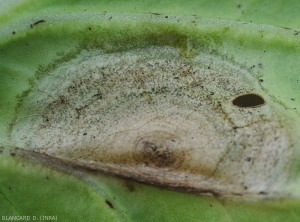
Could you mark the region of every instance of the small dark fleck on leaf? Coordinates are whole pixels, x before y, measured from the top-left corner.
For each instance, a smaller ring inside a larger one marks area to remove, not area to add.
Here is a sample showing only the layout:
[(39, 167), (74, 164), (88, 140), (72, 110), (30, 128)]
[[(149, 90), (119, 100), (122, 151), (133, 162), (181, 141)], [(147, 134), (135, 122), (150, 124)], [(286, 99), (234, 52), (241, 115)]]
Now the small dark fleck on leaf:
[(114, 209), (114, 207), (112, 203), (108, 200), (105, 200), (106, 204), (111, 208)]
[(30, 26), (32, 29), (34, 25), (35, 26), (41, 23), (47, 22), (44, 20), (39, 20), (35, 22), (36, 23), (30, 24)]
[(291, 98), (292, 101), (295, 101), (295, 98)]
[(11, 156), (15, 156), (16, 154), (12, 152), (13, 153), (10, 153)]
[(251, 160), (251, 158), (249, 157), (246, 159), (249, 163)]
[(14, 30), (12, 33), (13, 35), (17, 33), (15, 32)]
[(83, 133), (83, 135), (87, 135), (87, 133)]
[(162, 15), (159, 13), (151, 13), (149, 14), (158, 15)]
[(264, 80), (263, 79), (259, 79), (259, 82), (264, 82)]
[(282, 28), (287, 30), (291, 30), (291, 28), (282, 26), (279, 26)]
[(237, 8), (241, 8), (241, 4), (239, 4), (238, 3)]
[(11, 190), (11, 187), (7, 188), (10, 190)]
[(165, 16), (165, 18), (168, 18), (168, 16)]
[(46, 177), (47, 181), (49, 178), (47, 175)]

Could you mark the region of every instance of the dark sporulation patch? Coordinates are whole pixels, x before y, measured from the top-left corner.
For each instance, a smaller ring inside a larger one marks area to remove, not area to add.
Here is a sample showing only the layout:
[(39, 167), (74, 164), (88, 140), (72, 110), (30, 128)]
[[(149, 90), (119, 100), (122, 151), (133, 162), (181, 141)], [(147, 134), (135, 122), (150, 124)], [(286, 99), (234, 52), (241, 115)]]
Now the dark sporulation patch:
[(13, 157), (17, 154), (13, 152), (12, 152), (9, 154)]
[(8, 187), (9, 190), (11, 190), (11, 187)]
[(14, 35), (17, 33), (14, 31), (11, 33)]
[(295, 101), (295, 98), (291, 98), (292, 101)]
[(264, 191), (260, 191), (259, 194), (264, 195), (266, 195), (268, 193)]
[(50, 177), (46, 176), (46, 179), (49, 180), (49, 178)]
[(0, 153), (3, 153), (4, 147), (0, 147)]
[(264, 82), (264, 79), (259, 79), (259, 82)]
[(30, 24), (31, 29), (32, 28), (37, 25), (41, 23), (47, 22), (44, 20), (39, 20), (35, 22), (36, 23)]
[(106, 198), (105, 203), (112, 209), (114, 209), (114, 207), (112, 203), (108, 200)]
[(237, 7), (238, 8), (240, 9), (242, 6), (241, 4), (238, 4)]
[(168, 18), (168, 16), (165, 16), (165, 18)]
[(232, 104), (237, 107), (242, 108), (255, 108), (264, 105), (265, 103), (264, 99), (259, 95), (258, 94), (250, 93), (248, 94), (246, 94), (238, 96), (232, 101)]

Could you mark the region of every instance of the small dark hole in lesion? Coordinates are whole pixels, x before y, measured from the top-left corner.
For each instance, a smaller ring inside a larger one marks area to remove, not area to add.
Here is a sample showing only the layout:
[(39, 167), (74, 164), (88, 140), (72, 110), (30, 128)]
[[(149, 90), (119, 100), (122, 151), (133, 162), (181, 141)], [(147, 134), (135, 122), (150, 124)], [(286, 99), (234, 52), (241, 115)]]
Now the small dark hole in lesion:
[(262, 96), (259, 95), (254, 93), (247, 93), (249, 94), (245, 94), (238, 96), (234, 99), (233, 98), (232, 104), (237, 107), (244, 108), (253, 108), (258, 107), (264, 105), (266, 103)]

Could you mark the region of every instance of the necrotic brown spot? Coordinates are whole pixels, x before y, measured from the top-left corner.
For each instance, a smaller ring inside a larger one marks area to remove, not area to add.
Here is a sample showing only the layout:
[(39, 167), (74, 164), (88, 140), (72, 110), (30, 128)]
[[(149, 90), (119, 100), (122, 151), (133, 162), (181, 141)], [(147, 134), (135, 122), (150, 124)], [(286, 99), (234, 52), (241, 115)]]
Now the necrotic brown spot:
[(246, 94), (236, 97), (232, 102), (233, 105), (238, 107), (245, 108), (253, 108), (264, 105), (265, 103), (264, 99), (259, 95), (251, 93), (250, 94)]
[(144, 143), (143, 141), (144, 149), (144, 153), (152, 162), (156, 162), (156, 165), (159, 166), (168, 166), (174, 162), (175, 162), (175, 159), (174, 159), (172, 150), (167, 147), (166, 147), (149, 142), (145, 141)]
[(134, 158), (139, 162), (147, 165), (148, 166), (157, 167), (161, 168), (162, 167), (173, 168), (181, 164), (183, 156), (181, 151), (179, 151), (180, 147), (180, 140), (174, 135), (164, 132), (160, 131), (158, 132), (154, 132), (151, 134), (140, 137), (135, 148)]

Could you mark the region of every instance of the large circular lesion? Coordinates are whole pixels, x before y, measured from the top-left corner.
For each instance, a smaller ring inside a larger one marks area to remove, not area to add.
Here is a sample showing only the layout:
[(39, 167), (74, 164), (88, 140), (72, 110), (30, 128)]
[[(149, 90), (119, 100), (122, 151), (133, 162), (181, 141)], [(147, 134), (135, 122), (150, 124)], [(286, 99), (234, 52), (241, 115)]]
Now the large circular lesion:
[[(23, 101), (20, 110), (27, 110), (27, 116), (20, 115), (18, 120), (12, 124), (12, 143), (23, 148), (65, 159), (72, 159), (101, 170), (106, 169), (112, 173), (148, 182), (163, 184), (167, 186), (190, 187), (200, 190), (204, 188), (242, 190), (246, 187), (253, 190), (273, 184), (285, 179), (283, 172), (287, 169), (290, 141), (282, 120), (276, 109), (272, 106), (257, 82), (246, 70), (219, 57), (202, 53), (191, 59), (182, 58), (173, 47), (150, 47), (149, 48), (106, 54), (102, 52), (82, 53), (77, 59), (67, 62), (60, 68), (40, 79), (37, 84)], [(243, 103), (249, 97), (240, 95), (251, 95), (263, 97), (263, 103), (256, 100), (250, 104), (234, 106), (237, 101), (233, 98), (241, 98)]]

